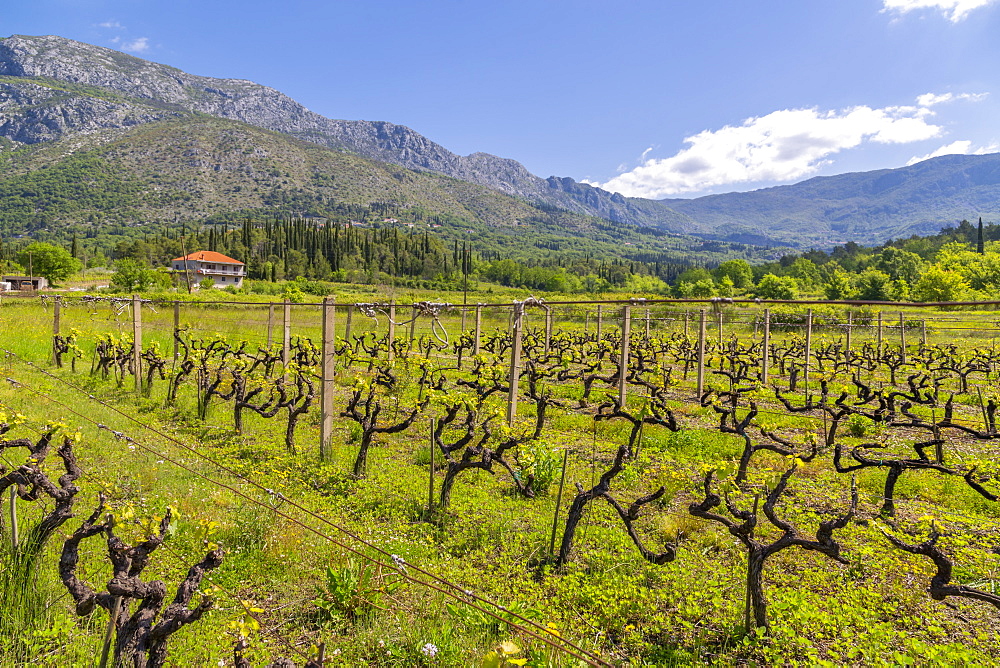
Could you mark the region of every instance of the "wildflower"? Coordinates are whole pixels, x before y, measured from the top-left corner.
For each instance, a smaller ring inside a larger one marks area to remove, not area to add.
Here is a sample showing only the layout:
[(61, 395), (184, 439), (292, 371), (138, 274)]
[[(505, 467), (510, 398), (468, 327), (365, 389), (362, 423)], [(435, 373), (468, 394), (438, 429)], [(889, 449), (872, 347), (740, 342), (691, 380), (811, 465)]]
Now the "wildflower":
[(437, 646), (431, 643), (426, 643), (422, 648), (421, 646), (421, 651), (426, 657), (430, 658), (434, 658), (437, 654), (439, 650)]

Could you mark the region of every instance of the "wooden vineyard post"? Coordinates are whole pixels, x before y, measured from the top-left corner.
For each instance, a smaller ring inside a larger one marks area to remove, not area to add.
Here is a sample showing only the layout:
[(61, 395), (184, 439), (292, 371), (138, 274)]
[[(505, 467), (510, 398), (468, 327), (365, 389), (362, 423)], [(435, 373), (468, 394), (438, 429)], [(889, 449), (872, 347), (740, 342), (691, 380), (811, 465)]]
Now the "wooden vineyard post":
[(721, 349), (723, 342), (723, 312), (720, 306), (720, 309), (717, 314), (718, 343)]
[(880, 310), (877, 315), (877, 348), (879, 357), (881, 357), (881, 353), (883, 341), (883, 332), (882, 317), (882, 313)]
[(620, 372), (618, 394), (620, 408), (624, 409), (627, 394), (630, 334), (631, 322), (631, 305), (624, 305), (622, 311), (622, 320), (620, 362)]
[(596, 317), (597, 321), (596, 326), (596, 340), (598, 343), (601, 341), (602, 333), (603, 314), (602, 309), (602, 305), (599, 304), (597, 307), (597, 312)]
[(697, 362), (698, 366), (697, 373), (697, 392), (699, 401), (704, 391), (705, 361), (705, 350), (706, 324), (707, 314), (705, 309), (700, 309), (700, 316), (698, 347)]
[(589, 334), (590, 320), (590, 315), (589, 311), (585, 311), (585, 334)]
[(768, 383), (769, 367), (769, 355), (770, 333), (770, 312), (769, 308), (764, 308), (763, 338), (762, 361), (761, 379), (763, 384)]
[(645, 311), (645, 337), (648, 342), (650, 336), (651, 316), (650, 309), (647, 308)]
[(57, 361), (55, 337), (59, 336), (60, 332), (61, 306), (61, 301), (59, 297), (56, 297), (54, 301), (53, 316), (53, 339), (51, 360), (54, 365)]
[(686, 340), (689, 335), (689, 313), (686, 309), (684, 312), (684, 336)]
[(924, 348), (927, 344), (927, 334), (926, 319), (921, 320), (921, 331), (922, 329), (921, 338), (921, 343)]
[(135, 376), (135, 385), (136, 393), (140, 395), (142, 388), (141, 361), (142, 345), (141, 301), (139, 295), (135, 294), (132, 301), (133, 319), (133, 368)]
[(473, 355), (480, 355), (481, 333), (482, 311), (483, 305), (477, 303), (475, 313), (475, 331), (473, 349)]
[(267, 342), (268, 349), (273, 345), (274, 309), (274, 302), (268, 304)]
[(287, 367), (290, 361), (291, 304), (290, 300), (286, 298), (283, 305), (283, 328), (282, 351), (282, 361), (283, 365), (286, 369), (286, 378), (287, 376)]
[(804, 382), (808, 392), (809, 373), (811, 362), (811, 346), (812, 342), (813, 314), (812, 309), (807, 309), (806, 334), (805, 351), (804, 374)]
[(180, 327), (180, 302), (176, 300), (173, 304), (173, 358), (175, 363), (179, 356), (179, 343), (178, 338)]
[(326, 296), (323, 301), (322, 312), (322, 374), (321, 397), (320, 461), (330, 461), (332, 440), (334, 411), (334, 380), (336, 360), (335, 331), (336, 332), (335, 322), (336, 306), (334, 300)]
[(412, 351), (414, 345), (418, 312), (417, 307), (414, 305), (411, 312), (411, 318), (409, 332), (408, 351)]
[(509, 369), (509, 385), (507, 419), (508, 426), (513, 427), (516, 415), (518, 394), (519, 375), (521, 364), (522, 333), (523, 323), (523, 310), (518, 311), (522, 306), (517, 305), (514, 312), (511, 332), (512, 338), (511, 353)]
[(901, 349), (900, 347), (901, 362), (906, 363), (906, 347), (905, 324), (905, 320), (902, 310), (899, 314), (900, 342)]
[(394, 347), (393, 345), (395, 337), (395, 325), (396, 309), (395, 300), (390, 300), (389, 306), (388, 325), (388, 333), (387, 337), (388, 351), (387, 355), (390, 362), (394, 360)]
[(546, 310), (545, 321), (544, 351), (546, 355), (550, 352), (553, 321), (552, 308)]

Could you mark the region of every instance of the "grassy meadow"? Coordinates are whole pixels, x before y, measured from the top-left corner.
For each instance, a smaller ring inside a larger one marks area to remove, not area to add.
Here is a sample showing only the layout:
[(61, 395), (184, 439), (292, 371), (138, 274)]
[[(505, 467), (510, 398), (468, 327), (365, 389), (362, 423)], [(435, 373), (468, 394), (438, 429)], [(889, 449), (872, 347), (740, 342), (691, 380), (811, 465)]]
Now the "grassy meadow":
[[(30, 569), (14, 568), (25, 548), (12, 549), (9, 492), (4, 492), (0, 560), (5, 564), (0, 617), (2, 665), (91, 666), (100, 654), (109, 616), (102, 606), (82, 616), (59, 576), (64, 543), (87, 518), (113, 518), (114, 534), (130, 545), (164, 534), (139, 578), (164, 582), (168, 604), (191, 566), (219, 547), (223, 563), (205, 574), (187, 606), (212, 598), (212, 608), (168, 637), (166, 666), (236, 665), (236, 649), (253, 666), (284, 658), (330, 666), (825, 665), (1000, 665), (999, 611), (986, 597), (931, 599), (932, 560), (897, 548), (884, 534), (913, 546), (940, 532), (936, 545), (954, 564), (950, 582), (995, 596), (1000, 579), (998, 443), (990, 421), (998, 396), (994, 312), (907, 310), (883, 310), (880, 347), (877, 309), (853, 309), (850, 352), (846, 351), (846, 310), (815, 306), (807, 360), (804, 307), (771, 307), (769, 382), (760, 379), (764, 306), (723, 306), (720, 332), (717, 310), (707, 306), (704, 396), (696, 394), (700, 304), (633, 304), (626, 404), (618, 407), (621, 305), (552, 305), (550, 336), (542, 307), (526, 310), (519, 398), (513, 425), (507, 423), (511, 306), (482, 308), (480, 355), (473, 356), (475, 308), (411, 320), (414, 301), (462, 302), (463, 296), (360, 288), (336, 296), (338, 350), (333, 391), (332, 437), (326, 458), (320, 459), (321, 400), (314, 351), (322, 342), (322, 309), (314, 298), (290, 306), (289, 334), (304, 350), (302, 360), (265, 370), (230, 350), (277, 355), (284, 336), (283, 304), (220, 293), (214, 297), (248, 303), (184, 302), (176, 310), (180, 331), (191, 352), (174, 356), (175, 306), (157, 300), (141, 308), (142, 347), (162, 361), (162, 372), (137, 395), (128, 364), (99, 369), (98, 343), (128, 349), (133, 331), (132, 313), (121, 304), (63, 295), (58, 331), (70, 340), (60, 368), (51, 360), (55, 303), (37, 298), (0, 298), (0, 423), (7, 423), (0, 474), (33, 465), (53, 481), (66, 472), (54, 449), (38, 463), (14, 439), (69, 438), (81, 471), (71, 517), (52, 532)], [(300, 378), (310, 379), (314, 395), (286, 445), (289, 407), (268, 418), (247, 408), (238, 432), (231, 393), (244, 378), (260, 399)], [(763, 567), (767, 627), (756, 624), (746, 607), (748, 548), (739, 538), (741, 511), (757, 544), (776, 545), (787, 533), (801, 541), (769, 555)], [(114, 574), (103, 534), (80, 540), (76, 576), (103, 592)], [(52, 498), (13, 501), (22, 540), (55, 508)], [(353, 310), (348, 338), (346, 304), (383, 303), (389, 296), (399, 303), (390, 362), (387, 313)], [(831, 559), (818, 529), (851, 509), (852, 477), (857, 491), (856, 511), (828, 533), (840, 551)], [(526, 294), (500, 290), (469, 293), (468, 303), (509, 304)], [(451, 460), (491, 464), (459, 470), (446, 507), (440, 501)], [(891, 516), (885, 508), (888, 462), (902, 462)], [(583, 509), (568, 549), (562, 550), (574, 499)], [(359, 447), (374, 424), (366, 469), (355, 473)], [(739, 463), (748, 443), (755, 448), (738, 483)], [(732, 524), (692, 514), (698, 505)], [(168, 391), (188, 360), (193, 369)], [(347, 417), (353, 405), (370, 423)], [(431, 439), (443, 419), (440, 444)]]

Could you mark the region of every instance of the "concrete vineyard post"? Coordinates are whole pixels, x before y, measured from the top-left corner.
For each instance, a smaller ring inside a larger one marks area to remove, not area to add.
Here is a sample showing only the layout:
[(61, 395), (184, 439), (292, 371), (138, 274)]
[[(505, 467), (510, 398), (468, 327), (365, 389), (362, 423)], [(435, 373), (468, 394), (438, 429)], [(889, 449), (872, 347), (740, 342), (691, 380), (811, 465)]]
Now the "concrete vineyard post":
[(286, 298), (283, 305), (283, 328), (282, 351), (282, 362), (286, 370), (286, 378), (287, 376), (287, 367), (290, 361), (291, 302)]
[(411, 313), (411, 318), (409, 332), (408, 351), (412, 351), (414, 344), (416, 333), (416, 329), (418, 313), (417, 307), (413, 305)]
[(552, 309), (551, 308), (546, 311), (545, 320), (545, 328), (544, 351), (547, 355), (550, 352), (553, 321)]
[(699, 400), (704, 391), (705, 363), (705, 347), (707, 314), (705, 309), (700, 310), (699, 332), (697, 358), (697, 392)]
[(906, 346), (905, 325), (905, 321), (903, 312), (899, 312), (900, 345), (901, 360), (904, 364), (906, 360)]
[(509, 370), (509, 385), (507, 419), (508, 426), (513, 427), (516, 415), (518, 392), (519, 377), (521, 361), (523, 314), (515, 312), (511, 329), (512, 340)]
[(482, 314), (482, 304), (477, 304), (475, 312), (475, 332), (473, 348), (473, 355), (480, 355), (481, 332)]
[(768, 383), (769, 365), (770, 324), (770, 312), (769, 308), (764, 308), (762, 360), (761, 379), (764, 384)]
[(9, 489), (9, 508), (10, 530), (10, 537), (13, 553), (16, 553), (19, 543), (19, 533), (17, 511), (17, 485), (12, 485)]
[(813, 314), (812, 309), (808, 309), (806, 319), (805, 359), (804, 364), (804, 381), (808, 391), (809, 374), (811, 363), (812, 331), (813, 329)]
[[(752, 577), (752, 561), (748, 552), (748, 562), (746, 576), (744, 619), (744, 632), (749, 636), (751, 627), (752, 591), (751, 581)], [(756, 492), (754, 499), (752, 517), (756, 518), (758, 511), (760, 499), (760, 492)]]
[(267, 337), (267, 345), (269, 349), (273, 344), (274, 311), (274, 303), (269, 303), (268, 308)]
[(59, 336), (60, 332), (61, 306), (61, 301), (59, 297), (56, 297), (54, 301), (53, 316), (53, 340), (51, 360), (54, 365), (57, 361), (55, 337)]
[(330, 461), (332, 440), (334, 411), (334, 381), (336, 358), (336, 350), (335, 341), (336, 323), (335, 319), (336, 307), (335, 302), (327, 296), (323, 301), (322, 312), (323, 316), (322, 327), (322, 365), (321, 410), (320, 461)]
[(624, 305), (622, 312), (622, 320), (620, 360), (620, 373), (618, 393), (620, 407), (624, 409), (627, 392), (627, 385), (629, 357), (630, 334), (631, 320), (631, 305)]
[[(102, 645), (102, 650), (98, 668), (107, 668), (108, 664), (110, 651), (115, 632), (118, 627), (117, 621), (120, 614), (122, 601), (122, 596), (115, 596), (113, 600), (112, 606)], [(108, 515), (108, 525), (114, 526), (113, 516)], [(131, 564), (131, 560), (126, 557), (125, 560), (127, 571)]]
[(554, 552), (556, 535), (562, 496), (564, 488), (568, 458), (568, 449), (564, 449), (564, 455), (562, 464), (562, 468), (555, 507), (554, 511), (549, 550), (548, 554), (550, 559), (554, 558), (555, 554)]
[(390, 362), (394, 360), (394, 348), (393, 344), (395, 339), (395, 325), (396, 309), (395, 300), (391, 300), (389, 305), (388, 328), (387, 343), (388, 347), (388, 351), (387, 355)]
[(600, 342), (602, 335), (603, 313), (602, 309), (602, 305), (598, 305), (596, 319), (597, 317), (596, 330), (596, 340)]
[(847, 314), (846, 338), (846, 342), (844, 354), (845, 356), (845, 361), (850, 361), (850, 352), (852, 343), (853, 325), (853, 313), (849, 310)]
[(141, 299), (137, 293), (132, 299), (133, 323), (133, 368), (135, 375), (135, 388), (137, 394), (141, 393), (142, 387), (141, 361), (142, 345)]
[(345, 333), (344, 338), (349, 344), (351, 338), (353, 322), (353, 317), (355, 310), (354, 304), (348, 304), (346, 310), (346, 316)]
[(435, 423), (435, 418), (430, 417), (430, 454), (428, 488), (428, 514), (433, 513), (434, 503), (434, 482), (435, 460), (435, 452), (436, 446), (434, 437), (436, 424)]
[(175, 362), (179, 357), (179, 343), (178, 338), (180, 327), (180, 302), (173, 302), (173, 358)]

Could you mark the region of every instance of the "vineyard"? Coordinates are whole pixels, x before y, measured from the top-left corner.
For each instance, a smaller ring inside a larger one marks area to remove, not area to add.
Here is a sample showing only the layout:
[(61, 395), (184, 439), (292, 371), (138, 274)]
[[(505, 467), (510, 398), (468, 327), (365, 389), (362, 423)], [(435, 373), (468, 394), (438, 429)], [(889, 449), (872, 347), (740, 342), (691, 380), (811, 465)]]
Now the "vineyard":
[(996, 665), (1000, 662), (1000, 464), (998, 319), (995, 312), (888, 306), (708, 301), (547, 302), (532, 298), (510, 304), (380, 303), (181, 303), (105, 297), (41, 297), (0, 301), (0, 493), (4, 502), (0, 530), (0, 639), (5, 665), (119, 665), (416, 666), (569, 666), (725, 664)]

